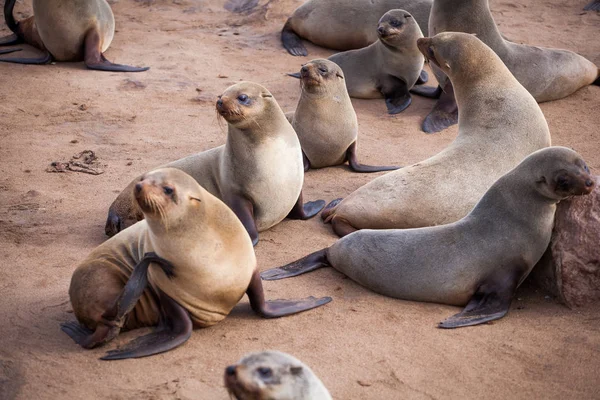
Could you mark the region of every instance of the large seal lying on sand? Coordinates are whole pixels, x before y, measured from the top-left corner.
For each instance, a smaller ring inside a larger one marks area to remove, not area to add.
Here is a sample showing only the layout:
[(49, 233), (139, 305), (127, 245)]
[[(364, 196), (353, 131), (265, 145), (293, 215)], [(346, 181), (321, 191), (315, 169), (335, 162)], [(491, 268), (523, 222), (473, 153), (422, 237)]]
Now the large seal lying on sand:
[[(435, 0), (433, 6), (429, 22), (429, 31), (432, 36), (442, 32), (463, 32), (475, 34), (496, 53), (520, 83), (530, 92), (537, 102), (543, 102), (564, 98), (582, 87), (594, 83), (600, 86), (599, 69), (594, 63), (571, 51), (545, 48), (512, 43), (501, 36), (489, 8), (488, 0)], [(432, 67), (443, 91), (439, 88), (440, 98), (433, 110), (423, 122), (423, 131), (430, 133), (437, 132), (457, 123), (457, 109), (452, 89), (452, 83), (448, 81), (444, 73), (437, 68)], [(485, 70), (484, 64), (480, 67)]]
[(357, 172), (373, 172), (395, 170), (399, 167), (387, 166), (371, 166), (358, 163), (357, 151), (358, 121), (347, 90), (343, 70), (334, 62), (323, 59), (316, 59), (302, 66), (300, 73), (301, 96), (295, 112), (286, 114), (298, 136), (304, 156), (304, 165), (305, 171), (311, 168), (322, 168), (341, 164), (348, 161), (351, 169)]
[(377, 41), (379, 37), (373, 29), (383, 14), (392, 9), (404, 9), (409, 11), (416, 19), (423, 32), (427, 35), (429, 15), (433, 0), (308, 0), (296, 9), (284, 25), (281, 35), (283, 46), (294, 56), (307, 56), (307, 51), (300, 40), (301, 36), (317, 45), (337, 50), (346, 50), (363, 48)]
[(228, 393), (238, 400), (257, 399), (282, 400), (332, 400), (329, 392), (320, 380), (309, 367), (291, 355), (277, 351), (263, 351), (265, 352), (247, 354), (235, 365), (228, 366), (225, 370), (224, 380)]
[(239, 219), (225, 204), (202, 188), (192, 177), (177, 169), (165, 168), (148, 173), (137, 182), (134, 189), (136, 201), (144, 213), (145, 219), (108, 240), (97, 248), (78, 266), (73, 275), (69, 292), (77, 322), (65, 322), (61, 328), (82, 347), (93, 348), (114, 338), (122, 328), (132, 329), (143, 326), (160, 325), (156, 331), (133, 341), (122, 349), (110, 352), (102, 359), (117, 359), (141, 357), (167, 351), (185, 342), (191, 335), (192, 327), (208, 327), (224, 319), (246, 292), (254, 312), (268, 318), (278, 317), (304, 311), (329, 302), (331, 298), (265, 301), (251, 241)]
[(473, 35), (447, 32), (431, 38), (419, 39), (419, 48), (431, 61), (445, 72), (453, 83), (460, 112), (458, 138), (443, 151), (426, 160), (379, 177), (355, 191), (338, 204), (338, 199), (328, 205), (322, 214), (326, 221), (331, 221), (336, 234), (343, 236), (357, 229), (411, 228), (444, 224), (456, 221), (467, 214), (491, 185), (501, 176), (515, 166), (525, 157), (534, 151), (550, 145), (550, 135), (545, 118), (533, 97), (520, 85), (493, 51)]
[[(112, 63), (105, 58), (103, 54), (109, 47), (114, 36), (115, 28), (114, 16), (110, 7), (106, 0), (33, 0), (34, 16), (17, 23), (13, 16), (13, 9), (16, 0), (6, 0), (4, 8), (4, 14), (7, 25), (15, 34), (11, 37), (2, 39), (0, 45), (10, 45), (24, 42), (43, 51), (44, 55), (39, 58), (5, 58), (0, 61), (27, 64), (44, 64), (49, 63), (53, 60), (62, 61), (84, 61), (87, 67), (91, 69), (107, 71), (134, 72), (147, 71), (148, 67), (134, 67)], [(0, 53), (12, 52), (16, 50), (9, 50)]]
[[(258, 240), (258, 233), (270, 228), (286, 218), (307, 219), (317, 214), (325, 204), (322, 200), (303, 204), (302, 190), (304, 175), (302, 150), (297, 135), (271, 93), (261, 85), (249, 82), (241, 82), (226, 89), (217, 102), (217, 112), (228, 121), (228, 131), (226, 144), (170, 163), (164, 166), (180, 169), (189, 174), (207, 190), (225, 202), (238, 215), (255, 244)], [(141, 211), (133, 200), (132, 189), (138, 180), (139, 176), (120, 194), (110, 207), (105, 230), (109, 236), (142, 218)]]
[(270, 280), (293, 276), (325, 266), (331, 266), (367, 288), (384, 295), (407, 300), (466, 306), (462, 312), (443, 321), (439, 326), (443, 328), (452, 328), (474, 325), (501, 318), (507, 313), (515, 290), (526, 277), (548, 247), (552, 232), (556, 202), (571, 196), (589, 194), (594, 186), (594, 181), (585, 163), (577, 153), (564, 147), (552, 147), (536, 151), (494, 184), (470, 213), (457, 222), (441, 226), (401, 230), (364, 230), (353, 233), (341, 239), (329, 248), (319, 251), (286, 266), (261, 273), (262, 278)]

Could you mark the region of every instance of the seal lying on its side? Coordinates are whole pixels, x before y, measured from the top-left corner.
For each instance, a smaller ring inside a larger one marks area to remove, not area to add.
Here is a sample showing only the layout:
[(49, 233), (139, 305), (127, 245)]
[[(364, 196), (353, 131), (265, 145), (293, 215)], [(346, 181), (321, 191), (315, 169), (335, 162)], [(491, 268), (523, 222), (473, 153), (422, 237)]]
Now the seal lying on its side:
[[(110, 46), (115, 32), (115, 23), (112, 11), (106, 0), (33, 0), (34, 15), (22, 21), (16, 22), (13, 16), (13, 9), (16, 0), (6, 0), (4, 8), (4, 14), (7, 26), (16, 35), (0, 40), (0, 46), (24, 43), (31, 45), (43, 51), (44, 55), (39, 58), (4, 58), (0, 61), (27, 64), (47, 64), (53, 60), (62, 61), (84, 61), (87, 67), (91, 69), (107, 71), (134, 72), (147, 71), (149, 67), (135, 67), (112, 63), (105, 58), (103, 54)], [(18, 50), (7, 50), (0, 53), (7, 53)]]
[(69, 322), (62, 324), (63, 331), (84, 348), (93, 348), (115, 338), (122, 328), (133, 329), (137, 327), (159, 325), (154, 332), (136, 339), (120, 350), (112, 350), (103, 358), (108, 360), (141, 357), (167, 351), (184, 343), (191, 335), (192, 327), (208, 327), (224, 319), (246, 292), (254, 312), (268, 318), (278, 317), (307, 310), (328, 303), (332, 298), (265, 301), (261, 282), (251, 241), (238, 218), (225, 204), (202, 188), (192, 177), (177, 169), (165, 168), (148, 173), (137, 182), (134, 189), (136, 200), (146, 219), (121, 232), (98, 247), (77, 267), (72, 277), (69, 293), (75, 316), (79, 322)]
[(247, 354), (236, 364), (226, 367), (224, 377), (225, 385), (230, 396), (234, 396), (237, 400), (256, 399), (283, 400), (331, 400), (330, 394), (321, 381), (308, 366), (289, 354), (277, 351), (262, 351), (264, 352)]
[(327, 249), (321, 250), (288, 265), (263, 272), (262, 278), (268, 280), (280, 279), (301, 274), (325, 266), (332, 266), (360, 284), (380, 294), (400, 299), (456, 305), (466, 305), (464, 310), (442, 322), (440, 328), (453, 328), (479, 324), (503, 317), (508, 311), (514, 292), (542, 256), (549, 244), (552, 232), (556, 202), (571, 196), (589, 194), (594, 186), (594, 181), (585, 163), (577, 153), (564, 147), (553, 147), (536, 151), (495, 183), (467, 216), (457, 222), (441, 226), (401, 230), (362, 230), (344, 237)]

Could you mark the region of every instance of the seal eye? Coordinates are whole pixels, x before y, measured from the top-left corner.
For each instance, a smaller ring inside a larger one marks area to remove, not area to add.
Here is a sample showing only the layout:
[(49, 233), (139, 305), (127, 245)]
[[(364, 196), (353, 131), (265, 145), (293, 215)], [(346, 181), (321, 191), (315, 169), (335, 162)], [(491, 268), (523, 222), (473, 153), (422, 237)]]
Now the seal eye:
[(164, 186), (163, 189), (164, 193), (169, 196), (173, 194), (174, 191), (173, 188), (166, 186)]
[(240, 103), (243, 104), (248, 104), (249, 102), (249, 97), (245, 94), (240, 94), (237, 98)]
[(319, 67), (318, 69), (321, 74), (323, 75), (327, 73), (329, 71), (324, 67)]
[(262, 379), (267, 379), (271, 377), (272, 377), (272, 369), (267, 367), (259, 367), (257, 370)]
[(590, 173), (590, 171), (587, 165), (585, 163), (584, 166), (584, 170), (588, 173)]
[(402, 26), (403, 23), (401, 21), (397, 20), (391, 20), (390, 23), (391, 26), (395, 28), (397, 28), (401, 26)]

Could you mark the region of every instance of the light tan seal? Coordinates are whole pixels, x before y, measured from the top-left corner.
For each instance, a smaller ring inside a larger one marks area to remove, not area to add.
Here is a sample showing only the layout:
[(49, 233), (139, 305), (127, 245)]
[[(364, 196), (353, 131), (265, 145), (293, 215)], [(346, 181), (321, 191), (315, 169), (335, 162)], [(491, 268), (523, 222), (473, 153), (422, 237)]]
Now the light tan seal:
[(117, 336), (121, 328), (133, 329), (138, 327), (158, 325), (158, 329), (148, 335), (136, 339), (122, 349), (109, 352), (103, 359), (116, 359), (142, 357), (166, 351), (182, 344), (189, 338), (193, 327), (209, 327), (224, 319), (246, 293), (255, 312), (267, 318), (278, 317), (304, 311), (329, 302), (331, 298), (265, 301), (252, 244), (241, 222), (225, 204), (202, 188), (192, 177), (177, 169), (165, 168), (148, 173), (139, 180), (133, 189), (137, 201), (145, 216), (144, 220), (121, 232), (98, 247), (78, 266), (72, 277), (69, 294), (77, 322), (65, 322), (61, 328), (77, 343), (86, 348), (93, 348), (106, 342)]
[[(0, 61), (27, 64), (44, 64), (49, 63), (53, 60), (60, 61), (84, 61), (87, 67), (91, 69), (107, 71), (134, 72), (147, 71), (148, 67), (133, 67), (109, 62), (102, 54), (110, 47), (115, 31), (115, 23), (112, 11), (106, 0), (32, 0), (34, 15), (22, 21), (16, 22), (13, 16), (13, 9), (16, 0), (5, 0), (4, 14), (7, 25), (14, 35), (1, 41), (0, 45), (9, 45), (23, 43), (31, 45), (43, 51), (44, 55), (38, 58), (5, 58)], [(15, 51), (9, 50), (3, 53)]]
[(224, 379), (225, 385), (230, 396), (234, 396), (238, 400), (264, 399), (275, 400), (332, 400), (331, 396), (321, 381), (310, 368), (296, 358), (286, 353), (271, 350), (245, 355), (237, 364), (228, 366), (225, 370)]
[(262, 279), (279, 279), (300, 274), (325, 266), (331, 266), (365, 287), (386, 296), (408, 300), (466, 306), (462, 312), (443, 321), (439, 326), (443, 328), (454, 328), (479, 324), (501, 318), (507, 313), (515, 291), (544, 253), (550, 242), (557, 202), (571, 196), (590, 194), (594, 186), (594, 181), (585, 163), (577, 153), (564, 147), (552, 147), (537, 151), (521, 162), (518, 166), (495, 182), (471, 212), (459, 221), (441, 226), (401, 230), (364, 230), (353, 233), (341, 239), (328, 248), (317, 252), (286, 266), (263, 272)]
[(460, 111), (458, 137), (446, 149), (426, 160), (379, 177), (358, 189), (340, 202), (336, 200), (328, 205), (322, 214), (326, 221), (331, 221), (335, 232), (341, 236), (358, 229), (412, 228), (444, 224), (456, 221), (466, 215), (494, 182), (532, 152), (550, 145), (550, 133), (544, 116), (535, 100), (515, 78), (492, 50), (472, 34), (446, 32), (431, 38), (419, 39), (419, 46), (434, 64), (440, 66), (452, 81)]
[(347, 91), (343, 70), (334, 62), (323, 59), (315, 59), (302, 66), (300, 73), (300, 79), (301, 95), (295, 112), (288, 115), (291, 123), (298, 136), (304, 156), (304, 165), (305, 171), (311, 168), (321, 168), (338, 165), (348, 161), (350, 168), (357, 172), (373, 172), (394, 170), (400, 168), (392, 166), (371, 166), (362, 164), (358, 161), (357, 152), (358, 120)]
[[(302, 191), (304, 172), (302, 151), (297, 135), (271, 93), (261, 85), (250, 82), (240, 82), (226, 89), (216, 104), (217, 112), (229, 123), (226, 144), (170, 163), (164, 166), (180, 169), (189, 174), (211, 193), (226, 203), (240, 219), (256, 245), (259, 232), (269, 229), (287, 217), (297, 219), (307, 219), (317, 214), (326, 204), (321, 200), (303, 203)], [(117, 198), (110, 207), (105, 229), (107, 234), (111, 235), (142, 218), (141, 212), (133, 200), (132, 189), (139, 178), (135, 178)]]
[(347, 87), (350, 97), (366, 99), (379, 98), (385, 98), (389, 114), (396, 114), (407, 108), (411, 103), (411, 96), (409, 92), (417, 82), (424, 64), (424, 58), (416, 44), (416, 40), (423, 37), (421, 30), (412, 15), (405, 10), (395, 9), (385, 13), (378, 22), (377, 31), (379, 38), (376, 42), (364, 48), (335, 54), (327, 58), (339, 65), (344, 72)]
[(359, 49), (370, 45), (378, 40), (377, 32), (373, 30), (382, 15), (393, 9), (404, 9), (409, 11), (416, 19), (423, 32), (427, 35), (429, 15), (433, 0), (308, 0), (296, 9), (285, 23), (281, 35), (282, 44), (293, 56), (307, 56), (307, 51), (302, 43), (301, 38), (308, 40), (317, 45), (337, 50), (343, 50)]
[[(600, 86), (599, 69), (595, 64), (583, 57), (571, 51), (538, 47), (513, 43), (503, 38), (491, 14), (488, 0), (434, 0), (429, 22), (429, 31), (432, 36), (442, 32), (464, 32), (474, 34), (496, 53), (516, 78), (532, 95), (539, 102), (543, 102), (560, 99), (570, 95), (582, 87), (594, 83)], [(439, 90), (440, 98), (433, 110), (425, 119), (422, 126), (423, 130), (428, 133), (437, 132), (457, 123), (457, 109), (452, 88), (445, 75), (439, 68), (432, 67), (444, 91)]]

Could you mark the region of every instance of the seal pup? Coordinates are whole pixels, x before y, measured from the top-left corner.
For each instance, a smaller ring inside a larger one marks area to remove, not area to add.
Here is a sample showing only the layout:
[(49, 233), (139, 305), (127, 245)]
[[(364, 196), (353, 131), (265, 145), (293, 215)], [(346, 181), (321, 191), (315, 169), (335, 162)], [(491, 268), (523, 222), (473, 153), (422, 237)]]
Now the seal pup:
[(393, 9), (406, 9), (414, 16), (423, 32), (427, 35), (429, 16), (433, 0), (308, 0), (298, 7), (287, 20), (281, 33), (281, 38), (283, 45), (292, 56), (304, 56), (308, 54), (306, 49), (302, 43), (301, 38), (308, 40), (317, 45), (341, 51), (363, 48), (377, 41), (379, 37), (373, 27), (386, 12)]
[(121, 232), (98, 247), (76, 268), (71, 281), (69, 293), (74, 312), (78, 322), (65, 322), (61, 329), (84, 348), (94, 348), (117, 336), (121, 328), (133, 329), (137, 327), (159, 325), (154, 332), (136, 339), (121, 349), (108, 352), (102, 359), (109, 360), (142, 357), (167, 351), (184, 343), (190, 336), (193, 327), (209, 327), (224, 319), (246, 292), (255, 313), (267, 318), (280, 317), (311, 309), (330, 302), (331, 298), (265, 301), (252, 244), (242, 224), (229, 207), (205, 190), (191, 177), (179, 169), (165, 168), (146, 173), (133, 188), (136, 201), (144, 214), (144, 220)]
[[(442, 32), (464, 32), (474, 34), (494, 51), (518, 80), (532, 95), (539, 103), (563, 98), (592, 83), (600, 85), (599, 70), (595, 64), (583, 57), (571, 51), (524, 45), (511, 42), (502, 37), (490, 11), (488, 0), (435, 0), (431, 12), (429, 23), (429, 31), (432, 36)], [(440, 69), (433, 66), (433, 70), (439, 83), (438, 93), (440, 97), (431, 113), (427, 116), (422, 125), (423, 131), (430, 133), (437, 132), (457, 123), (457, 107), (451, 83)]]
[(236, 364), (226, 367), (224, 375), (224, 382), (229, 394), (238, 400), (255, 399), (286, 400), (331, 400), (332, 398), (325, 386), (309, 367), (291, 355), (273, 350), (247, 354)]
[(4, 10), (5, 22), (14, 35), (0, 40), (0, 45), (9, 45), (25, 43), (37, 48), (43, 52), (43, 56), (36, 58), (2, 58), (0, 61), (25, 64), (46, 64), (54, 61), (84, 61), (87, 67), (95, 70), (125, 72), (139, 72), (148, 70), (148, 67), (135, 67), (112, 63), (105, 58), (103, 53), (108, 49), (114, 36), (115, 28), (114, 16), (110, 7), (106, 0), (32, 0), (34, 16), (18, 22), (14, 20), (13, 11), (16, 0), (5, 0)]
[(340, 66), (344, 73), (347, 87), (350, 97), (368, 99), (385, 97), (389, 114), (396, 114), (407, 108), (411, 103), (411, 96), (409, 90), (416, 84), (424, 64), (424, 59), (415, 42), (423, 36), (418, 25), (410, 13), (397, 9), (386, 12), (379, 20), (377, 30), (379, 40), (364, 48), (335, 54), (328, 58)]
[(350, 168), (356, 172), (373, 172), (394, 170), (400, 168), (393, 166), (370, 166), (359, 163), (357, 153), (358, 120), (347, 91), (343, 72), (338, 65), (331, 61), (323, 59), (315, 59), (303, 65), (300, 72), (301, 78), (300, 82), (301, 94), (295, 113), (286, 114), (298, 136), (304, 156), (304, 167), (306, 172), (309, 168), (322, 168), (341, 164), (348, 161)]
[(486, 191), (498, 178), (518, 164), (522, 159), (534, 151), (550, 145), (550, 133), (544, 116), (535, 100), (513, 76), (495, 53), (475, 36), (469, 34), (445, 32), (432, 38), (419, 38), (418, 45), (422, 52), (448, 75), (453, 84), (460, 113), (458, 136), (446, 149), (426, 160), (379, 177), (358, 189), (343, 200), (336, 200), (329, 204), (322, 214), (326, 222), (331, 222), (334, 230), (340, 237), (358, 229), (411, 228), (444, 224), (457, 221), (468, 213)]
[[(302, 189), (304, 176), (303, 156), (299, 140), (292, 126), (270, 92), (261, 85), (250, 82), (240, 82), (226, 89), (216, 103), (217, 112), (229, 123), (226, 144), (170, 163), (164, 166), (180, 169), (192, 176), (204, 188), (227, 204), (241, 220), (251, 237), (254, 244), (258, 243), (258, 233), (274, 226), (285, 218), (308, 219), (317, 214), (326, 203), (322, 200), (303, 203)], [(132, 189), (140, 177), (131, 182), (110, 206), (105, 231), (109, 236), (142, 218), (142, 212), (133, 200)]]
[(479, 324), (501, 318), (507, 313), (515, 291), (544, 253), (551, 239), (556, 204), (567, 197), (590, 194), (595, 183), (583, 159), (575, 151), (562, 147), (553, 147), (535, 151), (516, 167), (496, 181), (470, 213), (459, 221), (441, 226), (399, 230), (362, 230), (344, 237), (331, 246), (285, 266), (262, 272), (261, 277), (266, 280), (282, 279), (330, 265), (356, 282), (382, 295), (407, 300), (466, 306), (463, 311), (440, 323), (440, 328), (454, 328)]

